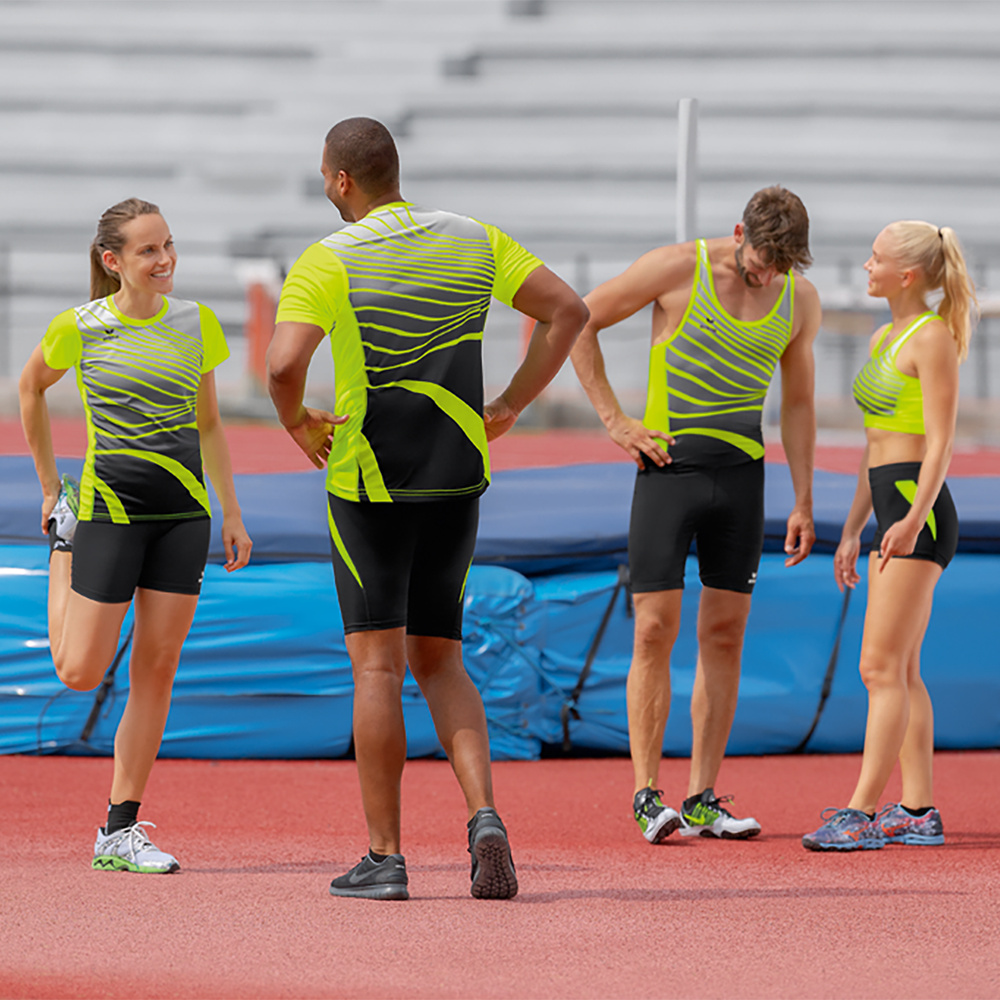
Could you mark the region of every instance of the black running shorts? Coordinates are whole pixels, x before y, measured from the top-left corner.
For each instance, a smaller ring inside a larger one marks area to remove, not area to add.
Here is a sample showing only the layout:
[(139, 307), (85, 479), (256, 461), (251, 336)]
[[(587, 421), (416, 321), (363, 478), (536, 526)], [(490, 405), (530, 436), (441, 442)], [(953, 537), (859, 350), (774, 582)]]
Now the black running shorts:
[(104, 603), (124, 603), (130, 601), (137, 587), (162, 592), (199, 595), (210, 540), (211, 520), (207, 517), (119, 524), (101, 521), (80, 521), (74, 534), (71, 585), (73, 590), (90, 599)]
[[(910, 510), (915, 496), (921, 464), (917, 461), (877, 466), (868, 470), (873, 506), (877, 522), (877, 530), (872, 545), (872, 551), (878, 552), (884, 534), (891, 525), (904, 518)], [(907, 556), (893, 557), (933, 561), (946, 568), (956, 552), (959, 530), (957, 512), (948, 487), (944, 482), (923, 528), (918, 535), (913, 553)]]
[(337, 592), (346, 633), (405, 627), (408, 634), (461, 640), (465, 586), (475, 546), (478, 523), (478, 498), (405, 503), (352, 502), (328, 494), (332, 560)]
[(755, 585), (763, 543), (764, 515), (764, 462), (760, 460), (729, 466), (709, 468), (684, 468), (648, 466), (637, 474), (632, 507), (629, 540), (630, 577), (633, 591), (639, 593), (683, 589), (686, 558), (694, 539), (703, 586), (749, 594)]

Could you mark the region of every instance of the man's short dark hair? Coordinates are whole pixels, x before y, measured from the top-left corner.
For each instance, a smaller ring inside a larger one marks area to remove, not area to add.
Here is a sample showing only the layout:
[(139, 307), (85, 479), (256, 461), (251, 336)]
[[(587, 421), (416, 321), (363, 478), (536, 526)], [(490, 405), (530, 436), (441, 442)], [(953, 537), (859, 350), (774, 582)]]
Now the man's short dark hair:
[(399, 160), (394, 140), (386, 127), (375, 119), (356, 117), (344, 120), (335, 125), (326, 136), (324, 157), (327, 165), (334, 172), (344, 170), (366, 194), (376, 197), (399, 185)]
[(795, 194), (780, 186), (772, 186), (756, 192), (746, 206), (742, 220), (746, 239), (755, 250), (762, 255), (767, 264), (774, 267), (779, 273), (786, 273), (793, 268), (802, 272), (812, 264), (812, 257), (808, 246), (809, 230), (809, 218), (803, 203)]

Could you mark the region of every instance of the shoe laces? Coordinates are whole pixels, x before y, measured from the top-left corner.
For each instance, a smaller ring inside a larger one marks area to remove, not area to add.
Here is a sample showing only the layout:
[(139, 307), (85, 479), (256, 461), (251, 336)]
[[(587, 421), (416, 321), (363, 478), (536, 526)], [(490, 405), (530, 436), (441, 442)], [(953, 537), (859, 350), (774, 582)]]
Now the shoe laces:
[(646, 806), (657, 806), (658, 802), (662, 802), (663, 791), (659, 789), (653, 789), (651, 786), (641, 790), (639, 794), (639, 800), (638, 807), (642, 808)]
[(148, 848), (154, 850), (158, 850), (149, 838), (145, 830), (141, 827), (150, 827), (155, 828), (155, 824), (149, 821), (138, 821), (122, 832), (122, 839), (127, 840), (129, 848), (133, 856), (140, 851)]
[(703, 803), (707, 807), (730, 818), (734, 818), (729, 810), (725, 808), (725, 804), (734, 801), (734, 795), (726, 795), (721, 797), (715, 797)]
[(868, 820), (867, 815), (858, 810), (848, 809), (850, 808), (827, 807), (821, 813), (821, 818), (825, 824), (834, 827), (838, 827), (853, 819), (858, 815), (862, 815), (867, 823)]

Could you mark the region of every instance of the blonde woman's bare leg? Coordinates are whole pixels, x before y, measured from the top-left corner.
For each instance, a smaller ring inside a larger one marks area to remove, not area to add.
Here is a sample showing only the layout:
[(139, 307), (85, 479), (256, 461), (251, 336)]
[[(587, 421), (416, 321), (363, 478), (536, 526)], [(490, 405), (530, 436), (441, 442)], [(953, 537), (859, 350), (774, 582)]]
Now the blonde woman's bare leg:
[(869, 694), (869, 707), (861, 774), (848, 808), (874, 813), (902, 748), (910, 719), (910, 695), (908, 669), (913, 657), (917, 655), (930, 612), (934, 588), (942, 571), (938, 564), (924, 560), (894, 559), (880, 572), (878, 555), (873, 552), (869, 564), (869, 591), (860, 664), (861, 675)]

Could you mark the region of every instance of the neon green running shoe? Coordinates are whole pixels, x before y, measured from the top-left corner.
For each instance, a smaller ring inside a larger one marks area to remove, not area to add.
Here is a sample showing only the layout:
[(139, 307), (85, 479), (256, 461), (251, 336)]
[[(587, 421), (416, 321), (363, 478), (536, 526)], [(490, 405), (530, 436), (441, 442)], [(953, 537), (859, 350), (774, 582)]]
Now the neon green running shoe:
[(646, 840), (654, 844), (660, 843), (681, 825), (680, 815), (673, 809), (665, 806), (661, 801), (662, 791), (646, 787), (635, 794), (633, 805), (634, 816)]
[(695, 836), (712, 837), (724, 839), (747, 839), (758, 835), (761, 830), (760, 824), (753, 818), (740, 819), (735, 817), (724, 807), (725, 803), (732, 801), (732, 795), (721, 798), (716, 796), (713, 788), (708, 788), (698, 797), (685, 800), (681, 814), (681, 835), (687, 837)]

